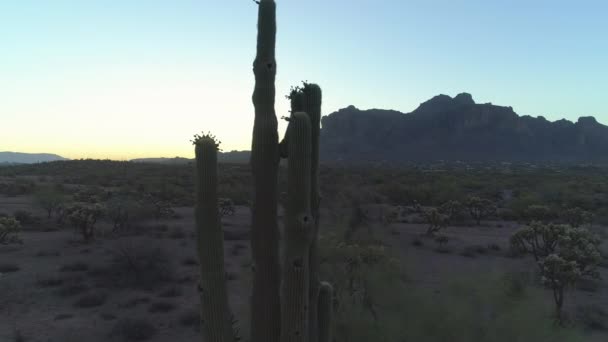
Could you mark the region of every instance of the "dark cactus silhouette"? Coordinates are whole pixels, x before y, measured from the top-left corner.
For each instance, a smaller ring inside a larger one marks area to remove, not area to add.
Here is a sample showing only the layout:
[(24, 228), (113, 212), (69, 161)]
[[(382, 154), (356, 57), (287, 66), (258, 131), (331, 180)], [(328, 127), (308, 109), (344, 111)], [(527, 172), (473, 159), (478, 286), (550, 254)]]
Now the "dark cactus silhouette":
[[(290, 95), (292, 110), (285, 139), (279, 144), (277, 131), (278, 124), (274, 107), (276, 64), (275, 59), (276, 5), (273, 0), (259, 0), (257, 52), (253, 65), (255, 85), (252, 97), (255, 113), (250, 164), (253, 175), (254, 195), (252, 210), (251, 236), (253, 281), (251, 304), (251, 342), (330, 342), (333, 292), (330, 284), (319, 281), (319, 266), (317, 240), (319, 228), (319, 145), (321, 106), (321, 89), (318, 85), (305, 82), (302, 87), (292, 88)], [(223, 242), (217, 195), (217, 159), (218, 143), (212, 135), (195, 136), (197, 194), (196, 217), (199, 234), (199, 249), (201, 264), (201, 293), (203, 338), (205, 342), (233, 341), (237, 338), (231, 329), (223, 262)], [(279, 257), (278, 204), (278, 167), (281, 156), (288, 159), (288, 184), (286, 204), (286, 226), (282, 261)], [(281, 274), (280, 261), (283, 265)]]
[(196, 163), (195, 181), (196, 189), (196, 199), (195, 216), (197, 229), (198, 249), (200, 264), (200, 273), (199, 294), (202, 307), (201, 324), (204, 341), (233, 342), (235, 338), (233, 332), (226, 288), (224, 260), (223, 235), (218, 207), (217, 182), (217, 160), (218, 144), (212, 135), (194, 136)]

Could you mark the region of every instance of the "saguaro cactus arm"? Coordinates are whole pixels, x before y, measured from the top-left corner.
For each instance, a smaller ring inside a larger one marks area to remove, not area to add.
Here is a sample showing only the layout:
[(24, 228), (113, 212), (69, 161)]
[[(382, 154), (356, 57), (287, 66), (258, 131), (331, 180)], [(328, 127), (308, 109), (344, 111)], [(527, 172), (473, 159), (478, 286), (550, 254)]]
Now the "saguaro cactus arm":
[(201, 303), (201, 325), (204, 342), (234, 342), (234, 336), (230, 321), (230, 314), (226, 286), (224, 260), (223, 235), (219, 214), (217, 208), (218, 203), (217, 190), (217, 159), (218, 143), (212, 135), (195, 136), (193, 143), (195, 144), (196, 168), (195, 178), (196, 196), (195, 217), (196, 221), (200, 267), (200, 275), (199, 292)]

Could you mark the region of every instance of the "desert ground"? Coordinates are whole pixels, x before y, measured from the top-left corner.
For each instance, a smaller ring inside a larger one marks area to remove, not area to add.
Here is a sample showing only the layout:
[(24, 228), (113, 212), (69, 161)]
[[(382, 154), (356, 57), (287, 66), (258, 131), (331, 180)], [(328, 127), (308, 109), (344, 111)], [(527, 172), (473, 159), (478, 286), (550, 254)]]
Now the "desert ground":
[[(96, 237), (87, 243), (70, 225), (59, 224), (40, 207), (32, 194), (0, 195), (0, 212), (9, 215), (24, 210), (33, 218), (31, 223), (22, 223), (21, 243), (0, 245), (0, 341), (64, 342), (79, 341), (200, 341), (197, 283), (199, 272), (193, 206), (173, 206), (173, 217), (145, 218), (116, 233), (108, 219), (100, 219), (96, 226)], [(404, 278), (402, 287), (392, 289), (389, 284), (383, 291), (417, 291), (431, 297), (425, 303), (432, 305), (452, 295), (446, 288), (446, 284), (459, 280), (475, 282), (479, 279), (506, 279), (505, 275), (516, 275), (525, 288), (530, 286), (536, 307), (548, 321), (552, 312), (551, 291), (540, 286), (534, 260), (530, 256), (514, 255), (510, 247), (510, 237), (522, 225), (516, 221), (493, 218), (484, 219), (479, 226), (469, 221), (445, 227), (442, 232), (449, 240), (440, 246), (434, 239), (425, 235), (428, 224), (419, 217), (412, 215), (388, 222), (371, 217), (355, 232), (359, 238), (383, 247), (392, 258), (398, 260)], [(249, 298), (251, 263), (249, 240), (250, 210), (246, 204), (235, 205), (234, 214), (223, 216), (225, 262), (231, 309), (235, 317), (235, 327), (246, 342), (248, 336)], [(600, 279), (581, 281), (568, 290), (565, 308), (570, 327), (557, 329), (577, 329), (583, 341), (604, 341), (608, 338), (606, 309), (608, 305), (607, 262), (599, 265)], [(350, 210), (326, 206), (323, 210), (321, 239), (330, 255)], [(412, 308), (405, 312), (390, 317), (404, 322), (412, 319)], [(384, 308), (380, 302), (372, 309), (382, 320)], [(490, 286), (506, 287), (492, 290), (505, 291), (511, 283), (503, 281)], [(478, 289), (471, 286), (462, 293), (473, 296)], [(41, 184), (54, 182), (51, 177), (35, 179)], [(601, 233), (605, 228), (599, 224), (593, 224), (592, 230)], [(331, 270), (331, 256), (321, 260)], [(599, 248), (608, 250), (605, 238)], [(11, 183), (15, 178), (3, 178), (2, 182)]]

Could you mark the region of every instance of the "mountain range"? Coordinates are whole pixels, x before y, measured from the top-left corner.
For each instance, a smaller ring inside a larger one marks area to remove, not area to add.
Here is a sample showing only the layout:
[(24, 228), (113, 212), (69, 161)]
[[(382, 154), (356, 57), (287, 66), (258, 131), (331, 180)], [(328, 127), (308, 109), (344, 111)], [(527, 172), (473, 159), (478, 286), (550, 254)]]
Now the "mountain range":
[(45, 162), (53, 161), (68, 160), (65, 158), (55, 154), (45, 153), (26, 153), (3, 151), (5, 152), (0, 152), (0, 164), (25, 164)]
[(496, 161), (537, 162), (541, 161), (566, 162), (591, 162), (608, 160), (608, 127), (599, 123), (592, 117), (580, 117), (576, 123), (564, 119), (552, 122), (542, 117), (520, 116), (510, 107), (475, 103), (471, 95), (467, 93), (461, 93), (453, 98), (446, 95), (438, 95), (423, 103), (416, 110), (406, 114), (397, 111), (376, 109), (360, 110), (353, 106), (341, 109), (322, 118), (321, 145), (321, 155), (324, 160), (355, 162), (417, 162), (442, 160), (451, 161)]
[[(489, 103), (477, 104), (469, 93), (461, 93), (454, 97), (439, 95), (421, 104), (411, 113), (403, 113), (398, 111), (377, 109), (361, 110), (352, 105), (322, 117), (320, 156), (325, 163), (334, 161), (352, 163), (378, 162), (401, 163), (439, 161), (474, 161), (479, 162), (494, 161), (529, 162), (608, 162), (608, 126), (599, 123), (592, 116), (580, 117), (575, 123), (564, 119), (552, 122), (543, 117), (521, 116), (514, 112), (512, 107), (499, 106)], [(0, 152), (0, 163), (31, 163), (66, 159), (54, 154), (32, 154), (9, 152)], [(222, 153), (218, 156), (219, 162), (246, 163), (249, 159), (250, 151), (233, 151)], [(132, 162), (149, 162), (171, 164), (189, 163), (191, 159), (177, 157), (173, 158), (151, 158), (133, 159)]]

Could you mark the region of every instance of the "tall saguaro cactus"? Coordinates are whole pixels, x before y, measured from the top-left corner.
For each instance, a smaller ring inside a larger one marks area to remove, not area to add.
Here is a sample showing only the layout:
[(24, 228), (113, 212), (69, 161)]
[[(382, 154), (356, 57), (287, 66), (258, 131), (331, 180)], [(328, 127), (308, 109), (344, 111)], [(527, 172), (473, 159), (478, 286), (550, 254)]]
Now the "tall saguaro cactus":
[(278, 250), (279, 238), (277, 216), (279, 147), (278, 142), (278, 125), (274, 107), (276, 66), (275, 55), (276, 21), (276, 3), (272, 0), (259, 0), (258, 21), (257, 52), (253, 65), (255, 80), (255, 86), (252, 98), (255, 109), (255, 114), (252, 143), (251, 162), (254, 185), (254, 199), (252, 209), (251, 243), (253, 258), (253, 285), (251, 303), (251, 342), (275, 342), (279, 341), (280, 309), (279, 287), (280, 283)]
[[(303, 87), (292, 90), (292, 114), (285, 140), (279, 145), (277, 131), (278, 125), (274, 107), (276, 66), (275, 58), (276, 8), (274, 0), (259, 0), (257, 52), (253, 65), (255, 86), (252, 98), (255, 110), (251, 157), (254, 188), (251, 234), (253, 281), (251, 304), (251, 342), (331, 342), (331, 313), (332, 289), (330, 284), (319, 282), (318, 267), (317, 237), (319, 225), (319, 139), (321, 108), (321, 90), (317, 85), (305, 83)], [(217, 206), (217, 144), (211, 135), (195, 136), (197, 164), (197, 198), (196, 217), (199, 230), (199, 253), (201, 261), (201, 296), (204, 342), (223, 342), (236, 340), (231, 327), (224, 275), (222, 234)], [(278, 170), (280, 157), (288, 157), (288, 184), (283, 261), (283, 270), (279, 264), (279, 235), (277, 218), (278, 196)]]
[(223, 236), (218, 209), (217, 182), (217, 158), (218, 144), (212, 135), (195, 136), (196, 174), (195, 178), (196, 192), (196, 200), (195, 214), (198, 242), (198, 249), (200, 264), (200, 274), (199, 293), (202, 307), (201, 316), (201, 324), (204, 340), (211, 342), (234, 342), (234, 336), (231, 324), (225, 278)]
[(298, 112), (292, 115), (288, 130), (288, 183), (285, 231), (285, 243), (283, 260), (282, 307), (281, 342), (303, 342), (308, 340), (309, 269), (309, 258), (310, 246), (313, 237), (314, 221), (311, 212), (310, 202), (311, 188), (311, 129), (310, 120), (306, 113)]
[(309, 259), (310, 268), (309, 285), (309, 338), (310, 342), (318, 342), (319, 320), (318, 313), (320, 284), (318, 267), (319, 263), (318, 248), (318, 242), (317, 242), (320, 219), (320, 212), (319, 167), (319, 143), (322, 93), (320, 88), (317, 84), (309, 83), (305, 83), (301, 91), (304, 97), (304, 109), (310, 119), (312, 129), (311, 132), (311, 197), (310, 199), (311, 211), (314, 218), (313, 235), (313, 239), (310, 246)]

